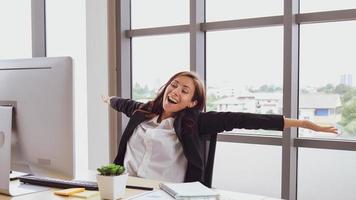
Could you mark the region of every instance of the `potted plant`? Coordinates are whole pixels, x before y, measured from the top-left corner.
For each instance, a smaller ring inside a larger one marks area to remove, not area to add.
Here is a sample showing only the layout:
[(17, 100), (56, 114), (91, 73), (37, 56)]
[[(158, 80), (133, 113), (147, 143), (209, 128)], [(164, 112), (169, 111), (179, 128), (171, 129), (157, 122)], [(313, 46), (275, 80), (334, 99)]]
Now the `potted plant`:
[(125, 168), (123, 166), (114, 164), (108, 164), (110, 165), (102, 166), (103, 167), (96, 169), (99, 173), (97, 176), (97, 181), (99, 189), (100, 194), (102, 199), (115, 199), (122, 198), (124, 195), (128, 177), (128, 173), (125, 172)]

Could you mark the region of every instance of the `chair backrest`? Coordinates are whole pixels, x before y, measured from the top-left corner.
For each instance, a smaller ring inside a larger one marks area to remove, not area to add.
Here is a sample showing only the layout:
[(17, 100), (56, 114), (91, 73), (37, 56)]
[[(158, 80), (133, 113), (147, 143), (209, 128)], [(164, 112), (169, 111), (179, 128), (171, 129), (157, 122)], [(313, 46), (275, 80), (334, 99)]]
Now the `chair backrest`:
[(217, 138), (217, 134), (212, 134), (207, 137), (206, 140), (204, 148), (205, 150), (204, 155), (205, 153), (205, 165), (203, 182), (204, 182), (203, 184), (211, 188), (212, 183), (213, 171), (214, 163), (215, 153)]

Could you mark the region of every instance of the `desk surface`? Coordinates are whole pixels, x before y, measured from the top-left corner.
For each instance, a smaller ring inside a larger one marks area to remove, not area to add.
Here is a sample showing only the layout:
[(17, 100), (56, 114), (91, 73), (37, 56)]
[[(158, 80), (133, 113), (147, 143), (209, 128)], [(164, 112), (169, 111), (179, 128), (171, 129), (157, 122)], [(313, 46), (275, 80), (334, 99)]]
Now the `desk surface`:
[[(64, 197), (53, 194), (55, 193), (53, 192), (60, 189), (53, 188), (47, 191), (34, 193), (20, 196), (12, 197), (0, 194), (0, 199), (3, 200), (83, 200), (83, 198), (71, 197)], [(219, 199), (222, 200), (260, 200), (279, 200), (281, 199), (271, 198), (264, 196), (250, 194), (220, 190), (217, 190), (221, 195)], [(134, 177), (129, 177), (128, 181), (128, 185), (143, 186), (149, 187), (158, 188), (159, 181), (145, 179)], [(148, 192), (146, 190), (126, 189), (125, 195), (125, 199), (144, 192)], [(100, 194), (91, 198), (88, 198), (88, 200), (100, 200)], [(16, 181), (12, 183), (16, 184)]]
[[(56, 200), (84, 200), (83, 198), (71, 197), (65, 197), (59, 196), (54, 194), (54, 191), (59, 190), (61, 190), (57, 188), (53, 188), (47, 191), (34, 193), (20, 196), (12, 197), (1, 194), (0, 195), (0, 199), (3, 200)], [(128, 181), (128, 185), (130, 185), (152, 187), (158, 188), (158, 186), (159, 182), (157, 181), (144, 179), (133, 177), (129, 177)], [(145, 192), (147, 192), (147, 190), (127, 189), (126, 190), (124, 199)], [(87, 198), (90, 200), (101, 200), (100, 195), (98, 195), (91, 198)], [(17, 180), (13, 183), (16, 184)]]

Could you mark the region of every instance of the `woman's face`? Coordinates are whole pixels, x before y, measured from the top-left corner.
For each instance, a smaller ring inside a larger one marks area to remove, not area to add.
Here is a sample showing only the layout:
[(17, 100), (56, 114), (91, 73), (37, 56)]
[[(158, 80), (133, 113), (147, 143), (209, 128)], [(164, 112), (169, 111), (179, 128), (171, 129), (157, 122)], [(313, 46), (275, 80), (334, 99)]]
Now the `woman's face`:
[(170, 82), (165, 91), (163, 99), (163, 108), (165, 113), (169, 115), (171, 115), (176, 112), (180, 111), (186, 108), (190, 108), (194, 107), (197, 103), (197, 101), (192, 101), (193, 96), (195, 91), (195, 88), (194, 83), (192, 79), (186, 76), (178, 76), (171, 82)]

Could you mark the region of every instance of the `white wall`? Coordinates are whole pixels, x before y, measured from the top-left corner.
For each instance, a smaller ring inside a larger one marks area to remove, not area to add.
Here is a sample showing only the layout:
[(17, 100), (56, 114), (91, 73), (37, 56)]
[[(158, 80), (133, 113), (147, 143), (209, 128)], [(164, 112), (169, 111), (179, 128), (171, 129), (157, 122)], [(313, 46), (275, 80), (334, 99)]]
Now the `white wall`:
[(108, 1), (88, 0), (86, 2), (86, 13), (87, 27), (86, 25), (87, 37), (86, 39), (87, 43), (87, 93), (88, 101), (87, 106), (88, 110), (88, 139), (89, 169), (95, 169), (99, 166), (110, 163), (109, 156), (109, 117), (108, 108), (101, 100), (100, 96), (109, 94), (108, 77), (109, 74), (108, 69), (109, 62), (108, 57), (108, 8)]
[(74, 86), (75, 100), (74, 104), (75, 108), (75, 147), (76, 169), (76, 173), (80, 172), (88, 168), (88, 142), (87, 99), (87, 81), (86, 40), (86, 19), (85, 0), (79, 0), (75, 1), (69, 0), (63, 0), (59, 1), (55, 0), (46, 0), (46, 23), (47, 55), (48, 57), (57, 56), (70, 56), (73, 58), (74, 70)]
[(77, 1), (65, 0), (60, 1), (52, 0), (46, 0), (47, 14), (47, 56), (70, 56), (73, 58), (75, 71), (75, 109), (76, 169), (77, 174), (86, 169), (96, 169), (98, 166), (109, 163), (109, 135), (108, 108), (100, 99), (100, 94), (108, 94), (108, 32), (107, 1), (87, 0), (81, 0)]

